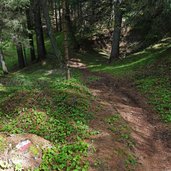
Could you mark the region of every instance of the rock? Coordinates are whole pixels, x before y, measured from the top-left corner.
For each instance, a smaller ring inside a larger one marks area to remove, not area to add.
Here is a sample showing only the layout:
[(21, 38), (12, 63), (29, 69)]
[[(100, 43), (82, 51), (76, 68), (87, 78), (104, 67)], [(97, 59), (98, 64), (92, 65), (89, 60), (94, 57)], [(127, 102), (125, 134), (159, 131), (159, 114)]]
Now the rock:
[(7, 135), (4, 133), (0, 133), (0, 170), (5, 171), (23, 170), (27, 170), (28, 169), (33, 170), (36, 168), (38, 168), (42, 161), (42, 156), (43, 150), (47, 149), (52, 147), (52, 144), (48, 141), (36, 135), (32, 134), (23, 134)]

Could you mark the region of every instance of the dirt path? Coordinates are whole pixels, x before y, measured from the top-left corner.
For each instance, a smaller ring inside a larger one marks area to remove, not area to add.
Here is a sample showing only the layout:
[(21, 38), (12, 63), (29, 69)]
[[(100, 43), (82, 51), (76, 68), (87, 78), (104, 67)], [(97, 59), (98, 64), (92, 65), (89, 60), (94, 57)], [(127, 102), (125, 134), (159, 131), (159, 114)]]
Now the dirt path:
[[(131, 135), (135, 142), (135, 146), (130, 150), (137, 156), (138, 163), (134, 169), (133, 167), (129, 170), (143, 171), (171, 171), (171, 135), (167, 127), (163, 126), (163, 125), (156, 116), (147, 104), (145, 99), (138, 94), (136, 90), (132, 87), (130, 83), (125, 81), (121, 82), (115, 79), (111, 76), (107, 74), (93, 73), (84, 68), (80, 68), (81, 67), (85, 65), (78, 65), (81, 70), (83, 74), (83, 78), (87, 84), (90, 90), (97, 100), (97, 103), (104, 107), (97, 112), (96, 111), (95, 118), (91, 121), (90, 125), (93, 129), (97, 130), (101, 133), (92, 137), (91, 140), (92, 145), (95, 147), (96, 151), (92, 152), (90, 159), (91, 166), (90, 170), (107, 171), (113, 171), (117, 170), (122, 171), (130, 169), (124, 166), (123, 159), (116, 152), (117, 148), (121, 148), (122, 144), (115, 141), (115, 137), (113, 133), (108, 129), (108, 125), (105, 123), (105, 119), (111, 116), (116, 113), (119, 113), (122, 117), (129, 125), (131, 128)], [(89, 78), (93, 76), (97, 76), (101, 79), (89, 82)]]

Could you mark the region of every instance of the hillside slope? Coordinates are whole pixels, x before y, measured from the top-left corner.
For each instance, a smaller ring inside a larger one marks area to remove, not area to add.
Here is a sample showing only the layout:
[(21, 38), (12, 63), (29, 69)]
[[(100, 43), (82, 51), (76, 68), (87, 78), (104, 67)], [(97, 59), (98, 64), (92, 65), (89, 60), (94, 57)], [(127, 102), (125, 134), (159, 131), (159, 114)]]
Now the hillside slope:
[(83, 62), (87, 63), (87, 68), (94, 72), (102, 72), (112, 74), (116, 78), (121, 81), (128, 80), (129, 83), (134, 85), (147, 97), (148, 101), (160, 115), (163, 121), (167, 122), (171, 122), (171, 38), (167, 38), (162, 40), (158, 43), (140, 52), (133, 54), (129, 56), (124, 59), (119, 60), (115, 62), (111, 65), (108, 65), (107, 62), (108, 55), (100, 51), (101, 52), (91, 54), (79, 55)]

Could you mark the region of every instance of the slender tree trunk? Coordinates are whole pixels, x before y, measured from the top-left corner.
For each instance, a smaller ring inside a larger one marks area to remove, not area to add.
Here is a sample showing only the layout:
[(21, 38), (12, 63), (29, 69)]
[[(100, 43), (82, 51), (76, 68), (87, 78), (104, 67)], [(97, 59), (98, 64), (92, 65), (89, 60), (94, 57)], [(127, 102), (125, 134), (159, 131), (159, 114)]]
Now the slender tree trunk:
[(78, 13), (80, 13), (80, 17), (83, 18), (83, 10), (82, 1), (80, 1), (79, 4), (79, 8), (80, 12)]
[(108, 26), (109, 28), (113, 26), (114, 20), (114, 15), (115, 17), (114, 12), (115, 12), (114, 8), (114, 4), (113, 0), (111, 0), (109, 1), (110, 7), (110, 14), (111, 12), (110, 18), (108, 22)]
[(68, 39), (68, 29), (67, 18), (66, 20), (67, 16), (66, 17), (67, 13), (67, 8), (66, 10), (67, 3), (66, 5), (67, 1), (68, 0), (63, 0), (62, 6), (63, 10), (63, 25), (64, 41), (64, 52), (65, 60), (66, 74), (66, 78), (67, 80), (70, 79), (71, 76), (70, 75), (69, 60), (69, 54)]
[(27, 61), (27, 57), (26, 48), (23, 46), (22, 45), (23, 51), (23, 52), (25, 64), (27, 67), (28, 62)]
[(26, 11), (27, 25), (29, 31), (28, 35), (29, 39), (30, 50), (30, 54), (31, 60), (32, 62), (36, 60), (35, 49), (34, 47), (33, 34), (32, 32), (33, 28), (31, 20), (30, 13), (31, 12), (30, 9), (27, 9)]
[(109, 62), (111, 63), (114, 59), (118, 59), (119, 57), (119, 53), (120, 37), (121, 33), (122, 17), (122, 13), (121, 8), (119, 3), (121, 2), (116, 2), (115, 7), (115, 21), (114, 28), (113, 37), (112, 48), (110, 57)]
[(25, 67), (25, 63), (23, 51), (22, 44), (21, 43), (17, 43), (16, 46), (18, 58), (18, 64), (20, 69), (24, 68)]
[(41, 0), (43, 12), (44, 17), (46, 22), (48, 33), (49, 38), (50, 38), (51, 45), (52, 45), (55, 56), (57, 57), (59, 62), (61, 63), (62, 59), (61, 58), (61, 54), (57, 47), (57, 42), (55, 38), (55, 36), (53, 32), (52, 25), (51, 27), (51, 22), (50, 20), (48, 7), (47, 0)]
[(45, 49), (44, 38), (42, 24), (41, 20), (40, 5), (40, 1), (38, 0), (34, 1), (36, 0), (33, 0), (33, 4), (34, 8), (33, 6), (34, 11), (33, 9), (34, 15), (34, 23), (36, 35), (37, 48), (38, 60), (40, 61), (44, 60), (46, 56), (46, 51)]
[(4, 57), (2, 50), (1, 48), (0, 51), (0, 63), (2, 67), (3, 72), (4, 74), (8, 74), (9, 73), (5, 62)]
[(62, 31), (62, 19), (61, 8), (59, 4), (59, 10), (58, 8), (59, 12), (59, 31)]
[(55, 12), (54, 10), (55, 14), (55, 20), (56, 28), (56, 32), (60, 31), (59, 30), (58, 20), (57, 9), (57, 4), (58, 3), (54, 2), (54, 8)]
[[(85, 22), (82, 21), (83, 17), (83, 5), (81, 0), (79, 0), (79, 16), (77, 26), (78, 28), (78, 26), (83, 24), (84, 25), (83, 23)], [(83, 33), (81, 30), (79, 33), (80, 37), (83, 37)]]
[(69, 35), (71, 39), (73, 49), (77, 49), (75, 50), (79, 49), (79, 45), (76, 39), (72, 24), (71, 20), (70, 15), (69, 5), (68, 2), (65, 3), (66, 7), (65, 8), (66, 12), (65, 12), (66, 14), (66, 18), (65, 18), (68, 30)]
[(95, 14), (96, 4), (96, 0), (91, 0), (91, 18), (90, 23), (93, 24), (95, 20)]
[(80, 16), (80, 1), (78, 1), (77, 7), (76, 12), (77, 10), (77, 17), (79, 20)]

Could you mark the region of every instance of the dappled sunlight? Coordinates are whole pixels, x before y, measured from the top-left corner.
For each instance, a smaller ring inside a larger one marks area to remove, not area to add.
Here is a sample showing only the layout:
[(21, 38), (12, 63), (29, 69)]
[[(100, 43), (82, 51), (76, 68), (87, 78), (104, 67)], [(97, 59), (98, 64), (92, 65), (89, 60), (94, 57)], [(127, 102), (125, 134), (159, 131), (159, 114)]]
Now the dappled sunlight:
[(101, 95), (99, 94), (102, 93), (102, 91), (98, 89), (91, 89), (92, 95), (97, 96)]
[(158, 43), (160, 44), (156, 44), (151, 48), (156, 49), (160, 49), (166, 46), (168, 44), (166, 43)]
[(104, 51), (99, 51), (99, 54), (103, 56), (104, 58), (109, 59), (109, 54), (108, 54)]
[(145, 0), (140, 1), (108, 0), (41, 0), (0, 0), (0, 22), (1, 26), (0, 51), (0, 170), (14, 170), (19, 171), (23, 170), (48, 171), (112, 171), (116, 170), (123, 171), (162, 171), (171, 169), (171, 81), (170, 77), (171, 53), (171, 8), (168, 0), (162, 3), (158, 0), (152, 2)]
[(57, 70), (53, 69), (54, 70), (49, 70), (43, 75), (48, 76), (52, 74), (56, 73)]
[(91, 68), (93, 69), (96, 68), (103, 66), (102, 64), (97, 64), (99, 65), (93, 64), (90, 63), (88, 66), (88, 68), (92, 69)]
[(152, 48), (157, 49), (165, 48), (164, 49), (171, 47), (170, 43), (171, 39), (170, 37), (167, 38), (163, 39), (159, 42), (161, 43), (158, 43), (152, 46)]
[(93, 71), (98, 72), (102, 71), (105, 72), (111, 73), (113, 75), (119, 77), (123, 77), (121, 76), (126, 75), (131, 78), (133, 76), (137, 74), (139, 70), (143, 70), (144, 67), (149, 68), (151, 68), (152, 67), (154, 62), (158, 60), (163, 53), (163, 55), (166, 54), (167, 56), (170, 45), (167, 41), (166, 45), (164, 42), (162, 46), (162, 43), (157, 44), (161, 47), (159, 47), (156, 45), (158, 48), (156, 51), (155, 46), (155, 45), (146, 49), (142, 51), (131, 55), (124, 59), (119, 60), (110, 65), (102, 59), (105, 59), (104, 55), (106, 55), (106, 54), (98, 52), (98, 56), (97, 54), (89, 54), (88, 59), (90, 58), (90, 59), (87, 63), (85, 58), (85, 60), (87, 67), (88, 68)]
[(101, 100), (103, 101), (100, 101), (100, 104), (107, 107), (111, 107), (111, 104), (109, 102), (105, 101)]
[(129, 122), (134, 130), (135, 131), (141, 133), (141, 136), (145, 135), (143, 136), (147, 137), (146, 136), (150, 137), (152, 133), (152, 132), (149, 131), (152, 129), (154, 128), (151, 126), (144, 126), (146, 125), (146, 121), (144, 120), (142, 116), (143, 116), (142, 113), (144, 112), (142, 108), (136, 107), (130, 105), (126, 105), (122, 103), (116, 103), (115, 106), (117, 110), (121, 115), (124, 119), (125, 120)]
[[(50, 81), (51, 79), (45, 76), (41, 76), (43, 77), (40, 77), (36, 80), (46, 81)], [(48, 76), (48, 75), (47, 74), (47, 76)]]
[(2, 84), (0, 82), (0, 94), (2, 92), (6, 92), (7, 91), (7, 87), (6, 87)]
[(131, 63), (126, 64), (118, 66), (110, 66), (114, 69), (119, 69), (122, 68), (120, 69), (127, 67), (133, 66), (140, 63), (145, 61), (149, 59), (151, 57), (146, 57), (148, 58), (143, 58)]
[(69, 62), (69, 66), (72, 68), (87, 68), (86, 64), (84, 63), (79, 59), (75, 58), (71, 58)]

